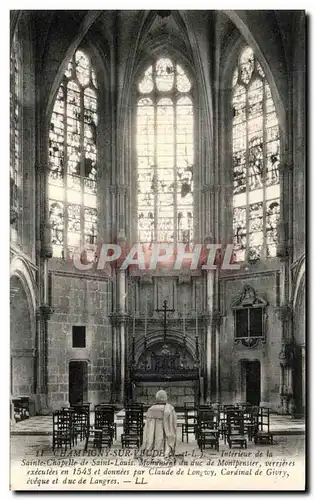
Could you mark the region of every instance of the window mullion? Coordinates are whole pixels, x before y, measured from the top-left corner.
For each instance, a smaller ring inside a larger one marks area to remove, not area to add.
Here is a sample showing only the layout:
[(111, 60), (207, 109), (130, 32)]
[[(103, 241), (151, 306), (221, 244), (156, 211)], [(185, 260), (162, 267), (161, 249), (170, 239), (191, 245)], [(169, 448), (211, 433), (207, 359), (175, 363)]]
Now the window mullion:
[(67, 131), (68, 127), (67, 113), (67, 80), (68, 79), (64, 78), (64, 93), (63, 91), (64, 97), (64, 174), (63, 172), (64, 177), (63, 182), (64, 180), (64, 228), (63, 247), (63, 251), (64, 257), (68, 258), (68, 212), (67, 191), (68, 187), (67, 183), (68, 169), (68, 151), (67, 145), (68, 147), (67, 139), (68, 135)]
[(84, 243), (84, 187), (85, 169), (84, 134), (84, 88), (81, 87), (80, 90), (80, 151), (81, 155), (80, 174), (80, 189), (81, 193), (80, 210), (80, 245), (83, 250)]
[(250, 327), (250, 308), (247, 309), (248, 313), (247, 326), (247, 335), (249, 339), (250, 337), (250, 330), (251, 332)]
[(245, 111), (246, 127), (246, 242), (245, 257), (245, 261), (248, 259), (249, 253), (250, 231), (249, 233), (249, 178), (250, 174), (249, 165), (249, 150), (248, 146), (249, 138), (248, 140), (249, 134), (248, 130), (249, 120), (249, 113), (248, 86), (245, 87), (246, 97)]
[(156, 242), (158, 237), (158, 192), (157, 188), (158, 184), (158, 173), (157, 142), (157, 103), (155, 99), (154, 104), (154, 175), (153, 179), (154, 199), (154, 242)]
[(263, 143), (262, 147), (263, 159), (263, 180), (262, 178), (263, 186), (263, 230), (263, 257), (267, 259), (267, 245), (266, 222), (266, 189), (267, 167), (267, 148), (266, 125), (266, 100), (265, 96), (266, 92), (265, 85), (265, 81), (263, 81), (263, 104), (262, 102), (263, 110)]
[[(178, 223), (177, 212), (178, 214), (177, 205), (177, 133), (176, 135), (177, 129), (177, 107), (175, 99), (175, 94), (174, 92), (172, 102), (173, 100), (173, 118), (174, 122), (173, 133), (173, 161), (174, 183), (174, 193), (173, 197), (174, 203), (174, 218), (173, 222), (174, 232), (174, 237), (173, 235), (175, 245), (177, 244), (179, 239), (178, 228)], [(176, 70), (175, 72), (175, 86), (176, 84)]]

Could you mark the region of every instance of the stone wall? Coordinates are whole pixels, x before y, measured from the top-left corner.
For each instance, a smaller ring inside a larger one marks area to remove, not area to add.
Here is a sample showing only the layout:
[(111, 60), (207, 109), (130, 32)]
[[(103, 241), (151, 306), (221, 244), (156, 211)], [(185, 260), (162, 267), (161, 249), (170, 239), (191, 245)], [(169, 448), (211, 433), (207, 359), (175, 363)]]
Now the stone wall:
[[(68, 385), (69, 381), (69, 362), (75, 360), (88, 361), (88, 400), (93, 404), (109, 401), (112, 367), (112, 355), (111, 328), (108, 317), (111, 307), (111, 282), (100, 280), (64, 275), (61, 272), (52, 276), (52, 305), (54, 312), (48, 324), (48, 405), (52, 410), (68, 403), (69, 399)], [(73, 325), (86, 326), (86, 348), (72, 348), (72, 329)]]
[[(221, 397), (222, 402), (228, 404), (244, 400), (244, 383), (241, 366), (243, 361), (259, 361), (261, 368), (261, 402), (276, 411), (280, 403), (279, 393), (280, 373), (279, 353), (281, 348), (281, 324), (277, 316), (277, 295), (276, 272), (271, 272), (254, 277), (250, 275), (238, 279), (232, 278), (224, 280), (222, 284), (222, 291), (225, 313), (222, 328), (222, 335), (220, 341), (220, 375)], [(234, 316), (231, 308), (233, 300), (242, 290), (245, 283), (254, 288), (258, 296), (267, 301), (266, 343), (259, 342), (257, 346), (253, 348), (246, 347), (240, 343), (234, 343)]]

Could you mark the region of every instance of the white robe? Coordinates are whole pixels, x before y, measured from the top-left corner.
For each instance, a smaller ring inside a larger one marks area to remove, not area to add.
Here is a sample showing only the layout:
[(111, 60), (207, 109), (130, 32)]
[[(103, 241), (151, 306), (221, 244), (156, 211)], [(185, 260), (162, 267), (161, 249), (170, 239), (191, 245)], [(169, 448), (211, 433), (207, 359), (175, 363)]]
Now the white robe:
[(146, 451), (156, 450), (160, 451), (164, 451), (166, 455), (173, 454), (175, 453), (176, 440), (177, 420), (176, 413), (172, 405), (167, 403), (165, 404), (155, 404), (148, 409), (143, 434), (143, 440), (142, 449)]

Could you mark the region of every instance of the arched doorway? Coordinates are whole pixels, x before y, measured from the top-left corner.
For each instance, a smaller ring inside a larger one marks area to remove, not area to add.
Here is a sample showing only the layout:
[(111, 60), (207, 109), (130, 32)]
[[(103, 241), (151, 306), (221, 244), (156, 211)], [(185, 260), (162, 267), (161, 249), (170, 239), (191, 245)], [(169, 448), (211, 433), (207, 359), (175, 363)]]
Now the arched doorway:
[(15, 275), (10, 278), (10, 344), (11, 396), (31, 396), (34, 392), (35, 356), (35, 349), (34, 319), (32, 316), (31, 307), (29, 301), (23, 282), (18, 276)]

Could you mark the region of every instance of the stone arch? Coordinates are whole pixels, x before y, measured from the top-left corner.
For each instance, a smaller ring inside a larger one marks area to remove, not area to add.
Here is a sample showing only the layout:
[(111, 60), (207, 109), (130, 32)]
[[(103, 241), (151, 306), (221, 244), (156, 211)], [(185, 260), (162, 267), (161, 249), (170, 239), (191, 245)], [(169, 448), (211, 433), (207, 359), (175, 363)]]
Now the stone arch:
[(36, 342), (36, 294), (32, 279), (24, 263), (19, 259), (14, 259), (10, 279), (10, 340), (11, 362), (11, 393), (15, 396), (25, 395), (30, 396), (34, 394), (35, 382), (35, 364)]

